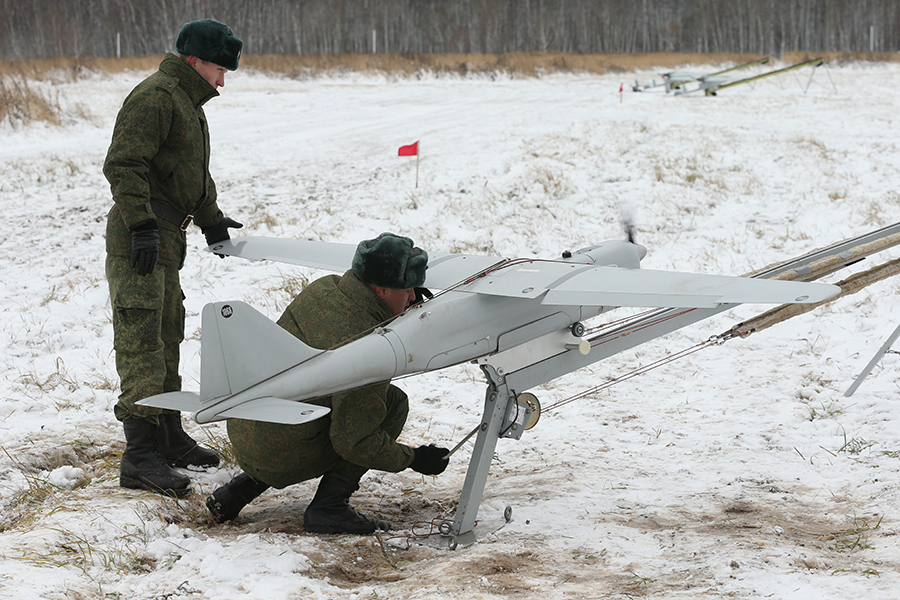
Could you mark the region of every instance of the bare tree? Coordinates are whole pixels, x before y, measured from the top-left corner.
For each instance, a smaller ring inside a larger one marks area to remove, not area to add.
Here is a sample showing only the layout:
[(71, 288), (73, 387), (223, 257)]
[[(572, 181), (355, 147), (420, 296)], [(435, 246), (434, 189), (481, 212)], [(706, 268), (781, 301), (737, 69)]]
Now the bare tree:
[(736, 52), (780, 55), (788, 51), (900, 51), (900, 4), (895, 0), (254, 0), (158, 0), (152, 3), (136, 0), (0, 0), (0, 58), (67, 56), (115, 56), (119, 36), (122, 56), (152, 55), (174, 50), (175, 37), (183, 23), (208, 16), (230, 24), (244, 41), (246, 54), (420, 53), (595, 52)]

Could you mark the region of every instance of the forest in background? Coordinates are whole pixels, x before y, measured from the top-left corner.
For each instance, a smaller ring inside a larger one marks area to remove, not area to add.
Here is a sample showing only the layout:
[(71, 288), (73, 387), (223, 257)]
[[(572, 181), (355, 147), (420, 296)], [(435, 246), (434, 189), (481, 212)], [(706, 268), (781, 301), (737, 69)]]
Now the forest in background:
[(900, 2), (893, 0), (250, 0), (0, 0), (0, 59), (79, 57), (134, 57), (163, 54), (174, 49), (174, 42), (182, 23), (201, 18), (215, 18), (230, 25), (245, 44), (244, 55), (431, 54), (586, 53), (732, 53), (782, 56), (792, 52), (853, 52), (888, 53), (900, 50)]

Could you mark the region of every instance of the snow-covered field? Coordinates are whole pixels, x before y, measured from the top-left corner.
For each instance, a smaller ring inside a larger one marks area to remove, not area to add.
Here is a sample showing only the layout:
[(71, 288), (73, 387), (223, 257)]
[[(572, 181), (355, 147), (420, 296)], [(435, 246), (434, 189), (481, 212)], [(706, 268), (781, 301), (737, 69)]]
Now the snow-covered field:
[[(898, 324), (898, 284), (891, 279), (761, 333), (707, 349), (546, 414), (520, 441), (500, 440), (479, 516), (494, 520), (510, 505), (514, 520), (480, 543), (451, 552), (404, 540), (429, 530), (428, 521), (453, 517), (472, 444), (457, 453), (444, 476), (368, 473), (354, 501), (358, 508), (395, 525), (386, 539), (305, 534), (301, 517), (316, 482), (265, 493), (231, 524), (212, 525), (202, 498), (237, 472), (234, 465), (192, 474), (197, 494), (179, 502), (117, 486), (123, 433), (111, 410), (117, 395), (108, 294), (103, 272), (105, 215), (111, 203), (101, 167), (120, 101), (146, 72), (57, 81), (51, 91), (77, 117), (61, 127), (0, 125), (0, 200), (3, 228), (0, 262), (2, 385), (0, 405), (0, 597), (29, 599), (296, 599), (695, 598), (900, 598), (900, 379), (897, 356), (888, 354), (850, 399), (842, 394)], [(634, 213), (648, 268), (740, 275), (900, 220), (899, 66), (868, 64), (819, 68), (806, 92), (809, 70), (722, 91), (717, 98), (627, 92), (634, 75), (550, 75), (537, 79), (338, 75), (291, 80), (240, 71), (228, 75), (223, 94), (206, 105), (214, 143), (212, 169), (225, 213), (246, 225), (240, 233), (353, 243), (386, 230), (408, 235), (426, 250), (547, 257), (621, 235), (620, 210)], [(206, 302), (239, 298), (275, 319), (314, 270), (212, 257), (194, 228), (183, 278), (188, 318), (182, 366), (186, 389), (199, 389), (200, 310)], [(478, 368), (468, 365), (398, 382), (412, 398), (404, 442), (455, 445), (480, 419), (485, 384)], [(545, 406), (718, 334), (768, 307), (742, 306), (534, 390)], [(225, 448), (225, 427), (186, 424), (197, 439)], [(415, 158), (397, 157), (398, 147), (421, 140), (418, 188)], [(890, 249), (827, 281), (899, 256)]]

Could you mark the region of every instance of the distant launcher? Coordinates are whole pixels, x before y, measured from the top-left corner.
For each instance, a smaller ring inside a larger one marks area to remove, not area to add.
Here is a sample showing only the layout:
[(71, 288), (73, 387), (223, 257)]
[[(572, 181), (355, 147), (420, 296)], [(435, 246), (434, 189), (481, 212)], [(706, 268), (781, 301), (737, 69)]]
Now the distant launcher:
[(702, 74), (686, 71), (672, 71), (660, 75), (661, 80), (643, 84), (636, 80), (632, 90), (636, 92), (640, 92), (658, 87), (664, 87), (667, 93), (673, 92), (676, 96), (703, 91), (706, 96), (715, 96), (719, 90), (754, 81), (806, 67), (816, 68), (824, 63), (823, 58), (816, 58), (750, 77), (736, 78), (729, 74), (754, 66), (769, 63), (770, 57), (765, 57), (712, 73)]
[(661, 74), (659, 77), (662, 81), (654, 81), (648, 84), (641, 84), (637, 79), (632, 89), (636, 92), (640, 92), (657, 87), (664, 87), (667, 93), (679, 90), (685, 85), (691, 83), (696, 82), (704, 78), (710, 78), (719, 77), (728, 73), (769, 62), (769, 56), (758, 59), (741, 64), (730, 68), (707, 74), (699, 74), (688, 71), (673, 71)]

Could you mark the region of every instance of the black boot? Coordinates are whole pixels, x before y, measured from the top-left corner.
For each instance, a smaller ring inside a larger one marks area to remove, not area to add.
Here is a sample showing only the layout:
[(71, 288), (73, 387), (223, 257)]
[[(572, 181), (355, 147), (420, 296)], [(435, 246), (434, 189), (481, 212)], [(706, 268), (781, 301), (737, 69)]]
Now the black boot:
[(144, 489), (163, 494), (181, 497), (188, 495), (191, 491), (190, 478), (174, 470), (160, 454), (157, 437), (157, 427), (142, 418), (130, 418), (123, 421), (126, 445), (120, 464), (120, 486), (133, 489)]
[(304, 529), (309, 532), (334, 534), (335, 533), (372, 534), (376, 529), (389, 530), (390, 526), (387, 522), (370, 520), (349, 506), (349, 497), (359, 489), (359, 481), (334, 472), (327, 472), (321, 479), (316, 494), (304, 513)]
[(228, 483), (214, 491), (206, 500), (206, 504), (214, 520), (218, 523), (222, 523), (232, 520), (237, 517), (241, 509), (269, 488), (268, 484), (256, 481), (246, 474), (242, 473), (235, 477)]
[(189, 466), (202, 467), (213, 467), (218, 466), (220, 460), (218, 455), (211, 450), (202, 447), (183, 430), (180, 413), (164, 413), (159, 415), (159, 425), (157, 429), (160, 452), (169, 464), (176, 467), (184, 468)]

